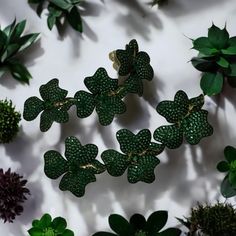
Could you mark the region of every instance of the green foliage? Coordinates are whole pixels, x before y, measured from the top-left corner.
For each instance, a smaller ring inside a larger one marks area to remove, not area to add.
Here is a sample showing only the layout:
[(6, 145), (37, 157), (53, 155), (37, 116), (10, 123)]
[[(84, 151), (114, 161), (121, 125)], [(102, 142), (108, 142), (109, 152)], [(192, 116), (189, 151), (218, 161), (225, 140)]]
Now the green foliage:
[(57, 217), (53, 219), (52, 218), (49, 214), (44, 214), (41, 218), (40, 220), (33, 220), (32, 224), (32, 228), (28, 230), (29, 235), (32, 236), (74, 236), (74, 232), (66, 228), (67, 227), (67, 223), (65, 219), (61, 217)]
[(122, 129), (117, 132), (117, 139), (120, 145), (120, 149), (125, 154), (122, 154), (112, 149), (104, 151), (102, 154), (102, 159), (106, 166), (108, 173), (113, 176), (122, 176), (126, 169), (128, 169), (127, 175), (129, 183), (135, 183), (141, 181), (148, 183), (152, 183), (155, 179), (154, 170), (156, 166), (160, 163), (159, 159), (156, 156), (162, 152), (164, 148), (163, 144), (159, 144), (151, 142), (151, 132), (146, 129), (142, 130), (135, 135), (130, 131), (126, 129)]
[(18, 54), (33, 44), (37, 39), (39, 34), (35, 33), (22, 36), (26, 23), (26, 19), (18, 23), (17, 24), (15, 19), (10, 25), (3, 29), (0, 28), (0, 78), (5, 72), (9, 71), (13, 77), (15, 79), (23, 83), (27, 83), (28, 84), (30, 79), (32, 78), (29, 72), (25, 66), (16, 58)]
[(11, 142), (18, 132), (19, 130), (19, 123), (21, 119), (21, 116), (19, 112), (15, 111), (15, 107), (12, 105), (12, 101), (2, 100), (0, 102), (0, 143), (7, 143)]
[(83, 32), (83, 26), (82, 19), (80, 13), (80, 6), (83, 1), (84, 0), (28, 0), (28, 3), (33, 4), (37, 4), (37, 13), (40, 17), (44, 8), (47, 8), (48, 12), (48, 16), (47, 20), (48, 28), (51, 30), (55, 24), (56, 25), (59, 31), (60, 27), (57, 26), (60, 25), (62, 20), (68, 22), (73, 29), (81, 33)]
[(129, 221), (128, 221), (123, 217), (122, 216), (117, 214), (113, 214), (109, 216), (109, 222), (110, 228), (116, 233), (102, 232), (98, 232), (92, 235), (95, 236), (147, 236), (151, 235), (160, 236), (178, 236), (181, 234), (181, 230), (180, 230), (176, 228), (168, 228), (160, 232), (160, 230), (164, 227), (166, 223), (168, 218), (168, 214), (167, 211), (156, 211), (149, 216), (147, 220), (146, 220), (144, 216), (140, 214), (135, 214), (131, 217)]
[(152, 0), (149, 4), (149, 5), (154, 6), (156, 5), (161, 6), (168, 3), (168, 0)]
[(203, 72), (200, 84), (204, 94), (211, 96), (212, 95), (219, 94), (222, 90), (225, 77), (228, 81), (231, 87), (236, 87), (236, 37), (229, 37), (229, 34), (225, 27), (221, 29), (217, 27), (213, 24), (211, 28), (209, 28), (208, 33), (208, 37), (200, 37), (193, 41), (193, 49), (199, 51), (199, 55), (191, 60), (194, 67), (198, 70)]
[(96, 145), (92, 144), (88, 144), (83, 147), (77, 138), (73, 137), (68, 137), (65, 142), (65, 155), (66, 159), (61, 156), (61, 154), (53, 150), (47, 151), (44, 155), (45, 164), (44, 169), (46, 176), (52, 179), (56, 179), (62, 175), (63, 176), (60, 182), (59, 188), (63, 191), (67, 190), (71, 192), (78, 197), (82, 197), (84, 194), (86, 185), (92, 182), (95, 182), (96, 180), (95, 174), (99, 174), (105, 171), (105, 166), (95, 159), (98, 153), (98, 149)]
[(165, 117), (168, 122), (173, 124), (171, 125), (165, 125), (160, 127), (155, 130), (154, 135), (154, 139), (162, 143), (167, 147), (171, 149), (177, 148), (183, 143), (183, 136), (189, 144), (194, 145), (198, 143), (204, 137), (212, 135), (213, 131), (212, 126), (208, 123), (207, 118), (208, 111), (202, 109), (204, 102), (204, 96), (202, 95), (189, 99), (184, 91), (180, 90), (175, 95), (174, 101), (163, 101), (159, 103), (156, 109), (159, 114)]
[(220, 161), (217, 165), (217, 169), (221, 172), (227, 172), (227, 173), (222, 183), (221, 184), (221, 192), (224, 197), (228, 198), (232, 197), (236, 195), (236, 150), (235, 148), (231, 146), (227, 146), (224, 150), (224, 153), (226, 161)]
[[(109, 125), (113, 120), (115, 115), (124, 113), (126, 110), (126, 106), (122, 99), (129, 93), (136, 93), (142, 96), (143, 88), (142, 79), (151, 80), (153, 76), (153, 70), (149, 63), (150, 63), (150, 59), (146, 52), (138, 52), (138, 45), (136, 40), (131, 40), (130, 43), (126, 46), (126, 50), (118, 50), (112, 53), (114, 59), (117, 54), (119, 59), (124, 55), (124, 59), (119, 67), (124, 69), (118, 69), (119, 76), (122, 70), (123, 78), (114, 79), (110, 78), (104, 68), (99, 68), (93, 76), (87, 77), (84, 79), (84, 83), (90, 92), (83, 91), (83, 90), (76, 92), (73, 98), (67, 96), (67, 91), (58, 87), (58, 79), (54, 79), (45, 84), (40, 87), (40, 94), (44, 101), (34, 96), (25, 100), (23, 118), (28, 121), (34, 120), (41, 111), (40, 129), (44, 132), (50, 128), (53, 122), (64, 123), (68, 121), (69, 117), (67, 112), (72, 105), (77, 106), (77, 116), (80, 118), (84, 118), (90, 116), (95, 109), (98, 115), (99, 121), (104, 126)], [(129, 51), (133, 52), (127, 56)]]
[(212, 236), (231, 236), (236, 235), (236, 211), (231, 204), (224, 203), (218, 203), (212, 206), (210, 205), (202, 205), (200, 204), (196, 207), (191, 209), (190, 217), (185, 218), (185, 220), (179, 219), (180, 222), (186, 226), (189, 230), (188, 236), (195, 236), (197, 232), (205, 235)]

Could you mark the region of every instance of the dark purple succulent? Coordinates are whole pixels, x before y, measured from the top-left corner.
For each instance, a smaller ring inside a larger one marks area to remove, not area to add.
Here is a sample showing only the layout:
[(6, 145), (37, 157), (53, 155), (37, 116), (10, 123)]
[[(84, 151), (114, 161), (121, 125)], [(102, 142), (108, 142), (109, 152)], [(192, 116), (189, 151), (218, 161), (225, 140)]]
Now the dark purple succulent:
[(22, 204), (26, 199), (27, 201), (26, 195), (30, 194), (30, 193), (29, 189), (25, 187), (27, 180), (22, 179), (23, 177), (16, 173), (11, 171), (10, 167), (5, 173), (4, 173), (3, 169), (0, 169), (0, 218), (4, 220), (4, 224), (6, 222), (13, 222), (13, 221), (17, 215), (19, 215), (23, 212), (23, 208)]

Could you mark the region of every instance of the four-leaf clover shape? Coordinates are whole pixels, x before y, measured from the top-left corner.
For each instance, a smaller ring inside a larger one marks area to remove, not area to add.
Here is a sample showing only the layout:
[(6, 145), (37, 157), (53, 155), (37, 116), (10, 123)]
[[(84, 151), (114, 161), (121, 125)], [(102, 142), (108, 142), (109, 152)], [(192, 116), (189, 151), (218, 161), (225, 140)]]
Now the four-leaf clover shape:
[(222, 195), (226, 198), (232, 197), (236, 195), (236, 150), (235, 148), (231, 146), (227, 146), (224, 150), (224, 154), (226, 161), (220, 161), (217, 165), (217, 169), (221, 172), (227, 172), (227, 174), (221, 184), (221, 191)]
[(82, 146), (78, 139), (72, 136), (65, 139), (65, 158), (58, 152), (53, 150), (47, 151), (44, 155), (45, 164), (44, 169), (46, 176), (52, 179), (56, 179), (62, 175), (63, 176), (60, 182), (59, 188), (63, 191), (67, 190), (71, 192), (78, 197), (82, 197), (84, 194), (86, 185), (92, 182), (95, 182), (96, 180), (95, 174), (99, 174), (105, 171), (105, 166), (97, 160), (95, 160), (98, 153), (98, 149), (96, 145), (92, 144), (87, 144), (84, 146)]
[(127, 77), (124, 83), (124, 85), (129, 93), (137, 93), (140, 97), (143, 93), (143, 84), (142, 80), (146, 80), (151, 81), (153, 78), (154, 74), (153, 69), (150, 64), (150, 58), (146, 52), (140, 51), (139, 50), (137, 41), (133, 39), (126, 46), (125, 50), (119, 49), (110, 53), (110, 58), (114, 63), (113, 62), (113, 66), (118, 72), (119, 76), (123, 77)]
[(52, 220), (52, 217), (48, 214), (47, 213), (43, 215), (40, 220), (33, 220), (32, 224), (32, 228), (28, 230), (29, 235), (32, 236), (74, 236), (74, 234), (72, 230), (66, 229), (67, 225), (67, 223), (65, 219), (61, 217), (57, 217)]
[(164, 148), (163, 144), (159, 144), (151, 142), (151, 132), (147, 129), (141, 130), (135, 135), (130, 131), (126, 129), (122, 129), (117, 132), (116, 136), (120, 145), (120, 149), (125, 154), (122, 154), (112, 149), (104, 151), (102, 154), (102, 159), (106, 166), (108, 173), (113, 176), (121, 176), (125, 171), (128, 167), (128, 181), (131, 183), (135, 183), (139, 181), (150, 183), (155, 180), (154, 169), (160, 162), (156, 156), (162, 152)]
[(165, 211), (156, 211), (149, 216), (147, 220), (146, 220), (144, 216), (140, 214), (135, 214), (131, 217), (129, 221), (128, 221), (123, 217), (122, 216), (117, 214), (113, 214), (109, 216), (109, 222), (110, 228), (116, 233), (102, 232), (98, 232), (92, 235), (95, 236), (178, 236), (181, 234), (181, 230), (180, 230), (176, 228), (168, 228), (160, 232), (159, 232), (165, 225), (167, 221), (168, 217), (168, 213)]
[(212, 126), (208, 123), (207, 119), (208, 111), (201, 109), (204, 103), (204, 97), (203, 95), (190, 99), (188, 97), (184, 91), (180, 90), (175, 95), (174, 101), (163, 101), (159, 103), (156, 109), (159, 114), (165, 117), (168, 122), (173, 123), (172, 125), (165, 125), (157, 128), (154, 133), (154, 139), (164, 144), (167, 148), (173, 149), (177, 148), (183, 143), (183, 135), (187, 142), (193, 145), (197, 144), (204, 137), (212, 135), (213, 131)]

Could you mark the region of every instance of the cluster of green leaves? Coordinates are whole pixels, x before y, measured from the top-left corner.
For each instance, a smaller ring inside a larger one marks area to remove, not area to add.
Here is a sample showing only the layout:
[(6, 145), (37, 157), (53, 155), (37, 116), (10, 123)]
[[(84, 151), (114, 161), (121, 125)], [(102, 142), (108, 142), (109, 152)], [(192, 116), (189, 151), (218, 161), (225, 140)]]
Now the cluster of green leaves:
[(144, 216), (140, 214), (135, 214), (131, 217), (129, 221), (128, 221), (123, 217), (122, 216), (117, 214), (113, 214), (109, 216), (109, 222), (110, 228), (116, 233), (102, 232), (98, 232), (92, 235), (95, 236), (178, 236), (181, 234), (181, 230), (180, 230), (176, 228), (168, 228), (162, 231), (161, 230), (165, 225), (167, 221), (168, 217), (168, 213), (165, 211), (156, 211), (149, 216), (147, 220), (146, 220)]
[(236, 37), (229, 37), (229, 34), (225, 27), (221, 29), (217, 27), (213, 24), (211, 28), (209, 28), (208, 33), (208, 37), (200, 37), (193, 41), (193, 49), (198, 50), (199, 54), (191, 60), (194, 67), (198, 70), (203, 72), (200, 84), (204, 94), (211, 96), (212, 95), (219, 94), (222, 90), (225, 77), (231, 87), (236, 87)]
[(227, 203), (218, 203), (214, 205), (204, 205), (200, 204), (196, 207), (191, 209), (190, 216), (184, 219), (177, 219), (189, 229), (188, 235), (191, 236), (199, 235), (218, 236), (231, 236), (236, 235), (236, 211), (232, 205)]
[(44, 214), (41, 218), (40, 220), (33, 220), (32, 224), (32, 228), (28, 230), (29, 235), (32, 236), (74, 236), (74, 232), (66, 228), (67, 227), (67, 223), (65, 219), (61, 217), (57, 217), (52, 220), (52, 217), (48, 214)]
[(212, 126), (208, 123), (207, 119), (208, 111), (201, 109), (204, 104), (204, 96), (202, 95), (189, 99), (187, 95), (184, 91), (180, 90), (176, 94), (173, 101), (163, 101), (159, 103), (156, 109), (159, 114), (165, 117), (168, 122), (173, 124), (171, 125), (165, 125), (157, 128), (154, 133), (154, 139), (163, 144), (170, 149), (174, 149), (179, 147), (183, 143), (183, 136), (189, 144), (194, 145), (198, 143), (204, 137), (212, 135), (213, 131)]
[(9, 71), (14, 78), (19, 81), (23, 83), (27, 83), (28, 84), (30, 79), (32, 78), (29, 72), (25, 66), (17, 59), (17, 55), (24, 50), (33, 44), (37, 39), (39, 34), (35, 33), (29, 34), (22, 36), (26, 23), (26, 19), (18, 23), (17, 24), (15, 19), (10, 25), (3, 29), (0, 28), (0, 78), (4, 73)]
[(40, 17), (44, 8), (47, 7), (48, 12), (48, 16), (47, 20), (48, 28), (51, 30), (55, 24), (57, 26), (58, 30), (60, 29), (59, 24), (60, 26), (62, 20), (66, 21), (70, 24), (72, 28), (81, 33), (83, 32), (83, 25), (79, 7), (80, 5), (84, 0), (28, 0), (29, 3), (33, 4), (37, 4), (37, 13)]
[(129, 93), (136, 93), (141, 96), (143, 92), (143, 80), (152, 80), (153, 76), (153, 70), (150, 64), (150, 59), (147, 53), (139, 50), (136, 40), (131, 40), (124, 50), (119, 49), (111, 53), (111, 57), (114, 62), (114, 68), (118, 69), (119, 79), (111, 79), (104, 68), (99, 68), (93, 76), (84, 78), (85, 85), (90, 92), (84, 91), (83, 90), (76, 92), (73, 98), (67, 97), (67, 91), (58, 87), (58, 79), (53, 79), (46, 84), (41, 86), (39, 90), (43, 101), (35, 96), (28, 98), (25, 102), (23, 116), (25, 120), (30, 121), (36, 118), (41, 111), (40, 128), (43, 133), (50, 128), (53, 122), (64, 123), (68, 121), (69, 117), (67, 112), (72, 105), (77, 106), (77, 117), (82, 118), (89, 117), (95, 108), (99, 118), (99, 122), (103, 125), (109, 125), (113, 120), (115, 115), (124, 113), (126, 110), (126, 106), (122, 99)]
[(221, 191), (222, 195), (226, 198), (228, 198), (232, 197), (236, 195), (236, 150), (235, 148), (231, 146), (227, 146), (224, 150), (224, 154), (226, 161), (220, 161), (217, 165), (217, 169), (221, 172), (227, 172), (227, 174), (221, 184)]
[(92, 182), (95, 182), (96, 180), (95, 174), (99, 174), (105, 171), (105, 166), (97, 160), (95, 160), (98, 153), (98, 149), (96, 145), (92, 144), (88, 144), (84, 146), (82, 146), (78, 139), (74, 137), (68, 137), (65, 142), (65, 158), (63, 158), (59, 152), (53, 150), (47, 151), (44, 155), (45, 165), (44, 169), (46, 176), (52, 179), (56, 179), (62, 175), (63, 176), (60, 182), (59, 188), (63, 191), (67, 190), (71, 192), (78, 197), (82, 197), (84, 194), (86, 185)]

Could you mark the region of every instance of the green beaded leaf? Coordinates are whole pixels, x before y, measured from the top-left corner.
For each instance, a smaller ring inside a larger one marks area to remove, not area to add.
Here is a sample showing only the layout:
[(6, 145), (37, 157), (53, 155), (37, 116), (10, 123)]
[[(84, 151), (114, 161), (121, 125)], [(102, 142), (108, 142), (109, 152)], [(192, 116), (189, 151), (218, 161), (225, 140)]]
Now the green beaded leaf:
[(164, 147), (162, 144), (152, 143), (151, 140), (151, 135), (150, 131), (146, 129), (142, 130), (135, 135), (131, 131), (124, 129), (117, 131), (117, 139), (120, 144), (121, 151), (127, 155), (125, 155), (120, 153), (114, 150), (107, 150), (102, 153), (102, 159), (106, 166), (108, 173), (113, 176), (119, 176), (123, 174), (128, 167), (128, 181), (131, 183), (135, 183), (139, 181), (150, 183), (155, 180), (154, 169), (160, 162), (156, 155), (160, 154), (163, 151)]
[(185, 117), (188, 112), (189, 106), (189, 101), (187, 96), (185, 92), (181, 90), (177, 92), (174, 98), (174, 101), (163, 101), (158, 104), (156, 109), (159, 114), (165, 117), (167, 121), (171, 123), (175, 123), (182, 119), (184, 117)]
[(72, 230), (66, 229), (67, 225), (67, 223), (65, 219), (61, 217), (57, 217), (52, 220), (52, 217), (48, 214), (47, 213), (43, 215), (40, 220), (33, 220), (32, 224), (32, 228), (28, 230), (29, 235), (32, 236), (74, 236), (74, 234)]
[(142, 80), (140, 80), (136, 75), (132, 75), (128, 77), (129, 78), (125, 80), (124, 84), (125, 90), (126, 88), (127, 93), (131, 93), (138, 94), (140, 96), (144, 95), (143, 94), (143, 85)]
[(46, 175), (50, 178), (55, 179), (64, 174), (66, 174), (62, 177), (59, 188), (63, 191), (71, 191), (74, 195), (78, 197), (82, 197), (85, 192), (85, 188), (88, 183), (96, 181), (95, 174), (99, 174), (105, 171), (105, 166), (95, 159), (98, 153), (98, 149), (96, 145), (89, 144), (82, 146), (77, 138), (73, 137), (68, 137), (65, 142), (66, 147), (65, 154), (65, 159), (56, 151), (49, 151), (44, 154), (45, 165), (44, 170)]
[(73, 99), (66, 98), (68, 92), (65, 90), (60, 88), (58, 85), (59, 82), (58, 79), (52, 79), (46, 84), (41, 86), (39, 90), (40, 94), (44, 101), (42, 101), (36, 97), (31, 97), (26, 100), (24, 106), (24, 110), (23, 115), (24, 119), (29, 121), (35, 119), (40, 112), (43, 111), (41, 115), (40, 122), (40, 130), (45, 133), (51, 126), (55, 122), (60, 123), (64, 123), (68, 122), (69, 118), (68, 111), (75, 102)]
[(203, 137), (205, 137), (209, 136), (213, 134), (213, 130), (212, 126), (208, 123), (207, 118), (208, 113), (206, 110), (202, 110), (193, 113), (188, 116), (181, 122), (181, 126), (186, 140), (189, 144), (193, 145), (198, 144)]
[(202, 95), (189, 99), (186, 94), (186, 93), (180, 90), (176, 94), (173, 102), (171, 101), (163, 101), (158, 104), (157, 108), (157, 112), (161, 115), (165, 117), (167, 121), (175, 124), (162, 126), (156, 129), (154, 133), (154, 139), (160, 142), (169, 148), (173, 149), (177, 148), (181, 145), (183, 140), (183, 136), (185, 136), (186, 141), (192, 145), (196, 144), (204, 137), (212, 135), (213, 131), (212, 126), (208, 123), (207, 119), (208, 111), (201, 109), (204, 103), (204, 96)]
[(98, 115), (100, 124), (104, 126), (111, 124), (116, 114), (123, 114), (126, 110), (126, 106), (125, 104), (119, 97), (115, 96), (98, 96), (96, 102), (96, 111)]
[(153, 135), (155, 140), (162, 143), (162, 144), (171, 149), (173, 149), (177, 148), (182, 144), (183, 140), (183, 132), (178, 126), (174, 125), (166, 125), (168, 126), (163, 126), (159, 127), (154, 131), (154, 135)]
[(107, 150), (102, 153), (101, 157), (106, 166), (106, 168), (108, 172), (111, 176), (115, 176), (115, 177), (123, 175), (130, 163), (128, 156), (125, 155), (118, 152), (114, 150), (110, 149), (111, 150)]
[(30, 121), (34, 120), (44, 108), (43, 103), (40, 99), (34, 96), (27, 99), (24, 104), (24, 109), (23, 116), (25, 120)]
[(146, 129), (141, 130), (137, 135), (134, 134), (130, 131), (126, 129), (122, 129), (118, 131), (116, 135), (118, 141), (120, 145), (120, 148), (122, 152), (128, 155), (131, 154), (140, 153), (147, 150), (150, 144), (151, 140), (151, 134), (150, 130)]
[(100, 94), (107, 93), (107, 94), (118, 89), (118, 80), (116, 79), (111, 79), (104, 68), (98, 68), (94, 75), (90, 77), (86, 77), (84, 80), (84, 84), (85, 84), (89, 91), (95, 95)]
[(131, 163), (128, 168), (128, 181), (131, 183), (136, 183), (139, 181), (145, 182), (147, 183), (151, 183), (155, 180), (155, 176), (154, 171), (156, 166), (160, 163), (159, 159), (154, 156), (150, 156), (146, 155), (140, 158), (137, 154), (137, 156), (133, 156), (132, 159)]
[(95, 100), (93, 95), (85, 91), (79, 91), (75, 94), (74, 98), (76, 99), (75, 104), (77, 108), (77, 115), (79, 118), (83, 118), (87, 117), (91, 115), (95, 107)]

